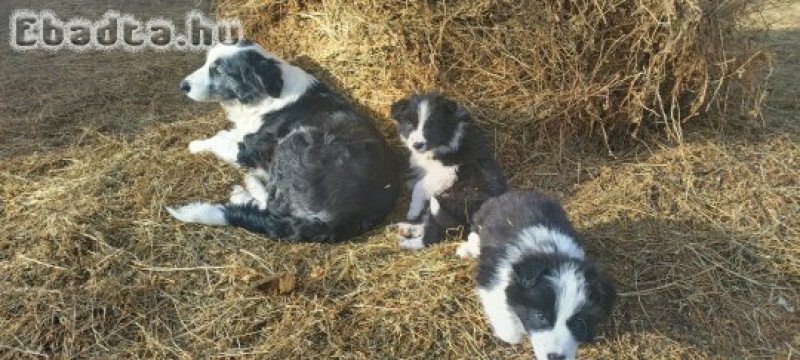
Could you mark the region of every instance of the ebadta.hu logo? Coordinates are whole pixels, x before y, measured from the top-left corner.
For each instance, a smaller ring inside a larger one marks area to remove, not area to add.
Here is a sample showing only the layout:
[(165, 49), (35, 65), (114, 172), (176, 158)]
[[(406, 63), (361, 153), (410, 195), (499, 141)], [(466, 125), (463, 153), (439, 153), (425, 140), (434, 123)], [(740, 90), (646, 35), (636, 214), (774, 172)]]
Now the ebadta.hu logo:
[(152, 49), (162, 51), (197, 51), (204, 50), (218, 43), (231, 43), (243, 38), (243, 27), (238, 19), (211, 20), (199, 11), (191, 11), (185, 15), (182, 33), (171, 19), (157, 18), (141, 21), (135, 16), (114, 11), (106, 12), (101, 19), (93, 21), (85, 18), (76, 17), (64, 20), (50, 10), (37, 11), (25, 9), (21, 9), (13, 12), (10, 18), (10, 46), (17, 51), (46, 50), (52, 51), (65, 49), (77, 51), (92, 50), (109, 50), (140, 51), (144, 49)]

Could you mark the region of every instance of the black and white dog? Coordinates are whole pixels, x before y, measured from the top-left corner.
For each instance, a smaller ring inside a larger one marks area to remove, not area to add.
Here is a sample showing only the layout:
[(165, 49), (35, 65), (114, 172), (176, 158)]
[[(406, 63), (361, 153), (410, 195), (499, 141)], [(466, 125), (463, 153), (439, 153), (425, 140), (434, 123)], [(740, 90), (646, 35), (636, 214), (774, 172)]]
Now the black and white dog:
[(579, 344), (593, 340), (596, 324), (609, 314), (616, 296), (615, 285), (587, 259), (567, 215), (558, 202), (534, 192), (509, 192), (486, 202), (474, 216), (473, 231), (457, 251), (459, 256), (479, 257), (477, 276), (477, 291), (485, 313), (497, 337), (506, 342), (515, 344), (529, 336), (536, 358), (542, 360), (574, 359)]
[(243, 186), (234, 186), (228, 204), (195, 203), (167, 211), (180, 221), (214, 225), (233, 225), (280, 239), (324, 242), (341, 240), (358, 234), (377, 225), (392, 209), (399, 191), (399, 173), (395, 157), (385, 140), (370, 119), (356, 112), (352, 106), (309, 74), (267, 52), (254, 43), (244, 41), (233, 45), (219, 45), (209, 50), (205, 64), (181, 82), (180, 87), (193, 101), (220, 102), (234, 127), (219, 132), (211, 138), (193, 141), (188, 145), (191, 153), (210, 152), (226, 162), (248, 169)]
[(395, 102), (390, 113), (397, 124), (397, 131), (410, 152), (410, 165), (414, 175), (411, 200), (405, 222), (396, 224), (400, 239), (400, 247), (418, 250), (442, 240), (447, 229), (462, 226), (467, 230), (473, 213), (490, 197), (499, 195), (506, 191), (506, 178), (502, 169), (495, 159), (481, 130), (474, 124), (468, 111), (462, 106), (438, 93), (414, 94)]

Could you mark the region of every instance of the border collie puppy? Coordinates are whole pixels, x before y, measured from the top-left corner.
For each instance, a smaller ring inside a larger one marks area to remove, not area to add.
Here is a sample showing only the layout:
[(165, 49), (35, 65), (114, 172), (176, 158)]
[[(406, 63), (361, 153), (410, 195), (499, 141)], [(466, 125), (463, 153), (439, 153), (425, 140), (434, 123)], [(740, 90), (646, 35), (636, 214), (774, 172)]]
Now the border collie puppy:
[(204, 65), (180, 83), (180, 88), (193, 101), (220, 102), (233, 126), (210, 138), (192, 141), (188, 146), (191, 153), (209, 152), (227, 162), (248, 170), (243, 186), (234, 186), (228, 204), (194, 203), (176, 209), (168, 208), (169, 213), (178, 220), (212, 225), (231, 225), (284, 240), (330, 242), (357, 235), (377, 225), (392, 209), (399, 191), (399, 173), (394, 155), (387, 143), (370, 119), (356, 112), (352, 106), (309, 74), (277, 57), (251, 42), (244, 41), (237, 44), (216, 46), (209, 51)]
[(502, 169), (494, 158), (482, 131), (473, 123), (470, 115), (464, 107), (438, 93), (414, 94), (396, 102), (392, 105), (391, 114), (397, 125), (397, 131), (410, 152), (410, 165), (414, 175), (411, 200), (405, 222), (396, 224), (400, 239), (400, 246), (409, 249), (419, 249), (441, 241), (447, 229), (459, 226), (466, 228), (472, 215), (487, 198), (501, 194), (507, 190), (506, 178)]
[(592, 340), (595, 334), (595, 326), (609, 314), (616, 296), (615, 285), (587, 258), (567, 215), (558, 202), (534, 192), (510, 192), (488, 200), (474, 216), (473, 231), (456, 252), (461, 257), (471, 256), (480, 258), (477, 273), (477, 293), (496, 337), (508, 343), (517, 344), (525, 337), (530, 338), (536, 358), (542, 360), (574, 359), (578, 345)]

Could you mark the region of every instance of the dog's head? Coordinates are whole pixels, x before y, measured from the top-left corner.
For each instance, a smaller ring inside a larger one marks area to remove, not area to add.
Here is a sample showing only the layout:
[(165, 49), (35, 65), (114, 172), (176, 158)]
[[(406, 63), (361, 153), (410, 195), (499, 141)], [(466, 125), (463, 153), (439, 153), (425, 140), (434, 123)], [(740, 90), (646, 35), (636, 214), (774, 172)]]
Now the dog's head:
[(265, 51), (258, 45), (248, 41), (242, 41), (236, 44), (219, 44), (208, 51), (205, 64), (180, 82), (180, 89), (190, 98), (196, 101), (217, 102), (236, 100), (243, 104), (251, 104), (267, 97), (280, 97), (284, 84), (282, 69), (284, 65), (283, 61)]
[(616, 297), (616, 291), (613, 283), (592, 264), (585, 261), (548, 255), (525, 258), (514, 264), (511, 279), (506, 291), (508, 305), (519, 318), (531, 341), (536, 358), (542, 360), (557, 360), (574, 359), (579, 344), (592, 341), (595, 335), (595, 326), (609, 314)]
[(457, 151), (462, 142), (466, 127), (470, 121), (469, 112), (462, 106), (440, 94), (434, 93), (418, 94), (399, 100), (392, 105), (391, 116), (396, 123), (398, 132), (405, 144), (411, 151), (419, 153), (431, 152), (440, 154)]

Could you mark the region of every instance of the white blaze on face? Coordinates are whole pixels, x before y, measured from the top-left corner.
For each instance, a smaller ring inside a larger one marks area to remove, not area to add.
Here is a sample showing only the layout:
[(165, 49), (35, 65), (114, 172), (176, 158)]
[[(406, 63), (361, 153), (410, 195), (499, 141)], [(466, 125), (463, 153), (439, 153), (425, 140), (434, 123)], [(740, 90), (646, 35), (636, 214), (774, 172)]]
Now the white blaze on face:
[(418, 116), (418, 123), (416, 128), (411, 132), (406, 140), (406, 146), (413, 151), (415, 151), (414, 144), (417, 143), (423, 143), (426, 141), (424, 135), (424, 128), (426, 122), (430, 116), (429, 104), (427, 99), (420, 101), (417, 112)]
[(555, 276), (548, 278), (554, 287), (556, 296), (556, 319), (552, 329), (546, 331), (530, 332), (530, 339), (536, 358), (542, 360), (547, 360), (549, 354), (560, 355), (568, 359), (574, 359), (576, 354), (579, 343), (574, 337), (567, 325), (567, 321), (580, 309), (587, 299), (585, 278), (572, 264), (561, 267)]
[(577, 259), (584, 259), (585, 255), (584, 251), (573, 238), (554, 229), (541, 225), (537, 225), (522, 229), (519, 233), (518, 237), (521, 250), (536, 253), (555, 253), (564, 254)]
[(219, 44), (209, 50), (204, 65), (188, 76), (184, 79), (191, 87), (187, 95), (190, 99), (197, 101), (212, 101), (219, 100), (211, 98), (209, 91), (211, 87), (211, 80), (209, 70), (209, 66), (215, 61), (220, 58), (230, 56), (249, 47), (244, 47), (235, 45)]

